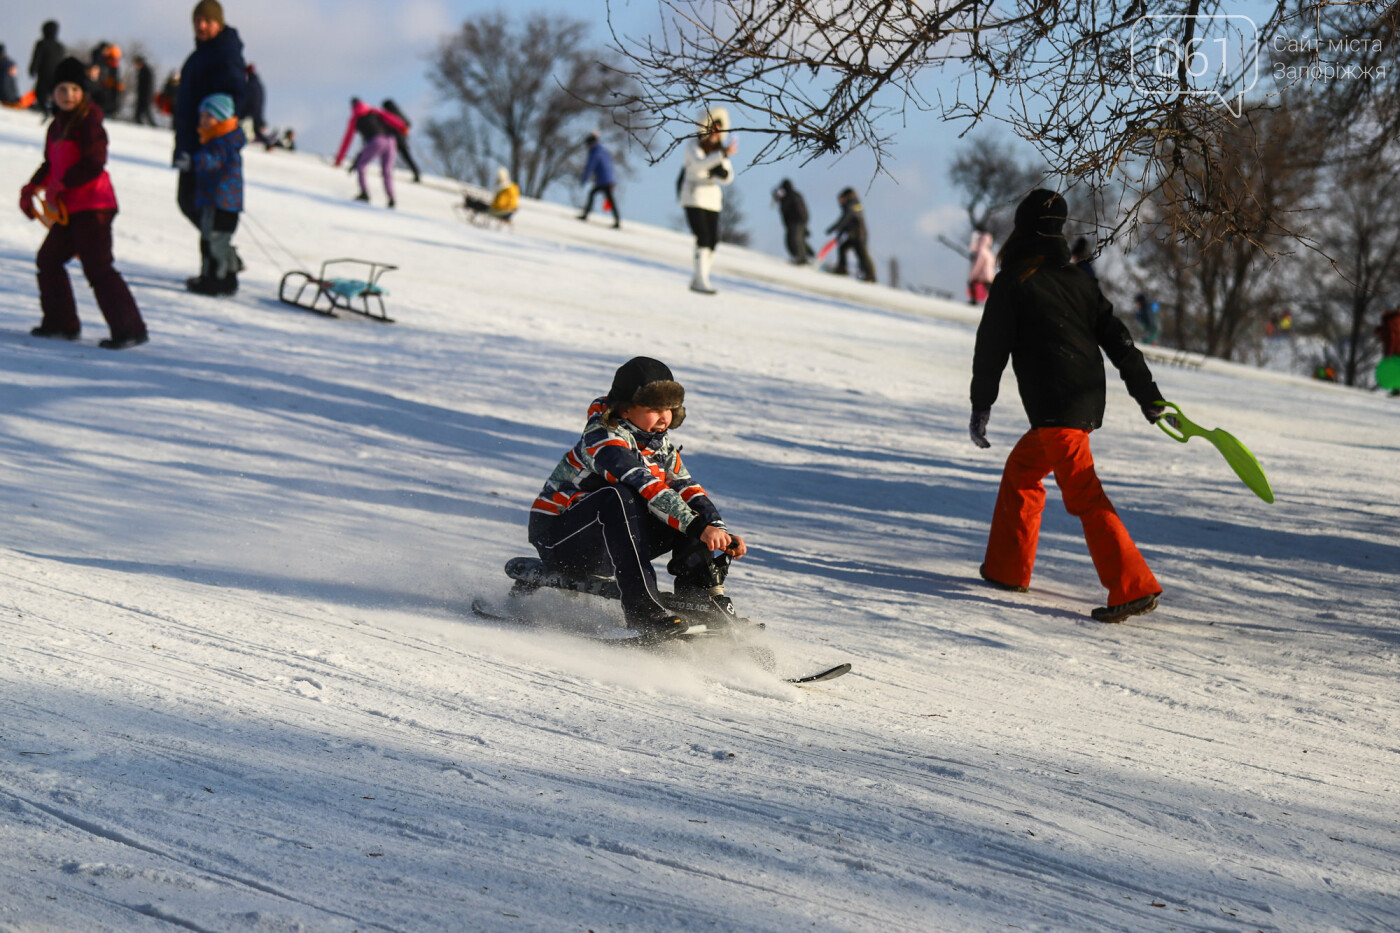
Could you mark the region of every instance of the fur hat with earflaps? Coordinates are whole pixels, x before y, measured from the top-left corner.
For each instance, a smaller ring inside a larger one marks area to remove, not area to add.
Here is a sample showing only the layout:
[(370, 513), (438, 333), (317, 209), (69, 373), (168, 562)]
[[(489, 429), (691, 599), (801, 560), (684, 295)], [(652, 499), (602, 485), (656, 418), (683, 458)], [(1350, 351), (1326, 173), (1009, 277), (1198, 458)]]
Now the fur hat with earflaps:
[(614, 418), (633, 406), (658, 409), (670, 409), (673, 413), (671, 428), (678, 427), (685, 418), (684, 389), (674, 378), (670, 369), (664, 363), (649, 357), (634, 357), (618, 368), (607, 396), (609, 416)]
[(705, 136), (714, 130), (726, 135), (730, 127), (729, 115), (725, 107), (708, 107), (697, 122), (698, 128), (701, 136)]

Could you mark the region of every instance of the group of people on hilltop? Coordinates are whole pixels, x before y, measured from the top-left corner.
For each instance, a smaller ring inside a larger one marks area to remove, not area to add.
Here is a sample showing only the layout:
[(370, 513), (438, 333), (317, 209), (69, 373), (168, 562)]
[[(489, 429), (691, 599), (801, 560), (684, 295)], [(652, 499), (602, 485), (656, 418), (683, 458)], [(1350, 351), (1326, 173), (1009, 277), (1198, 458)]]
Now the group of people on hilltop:
[[(116, 118), (124, 111), (129, 89), (134, 91), (128, 119), (139, 124), (157, 126), (157, 112), (171, 118), (177, 101), (180, 71), (172, 71), (161, 88), (157, 91), (155, 68), (145, 55), (132, 58), (130, 72), (124, 70), (122, 49), (114, 43), (104, 41), (97, 44), (86, 57), (89, 97), (108, 119)], [(18, 87), (18, 68), (0, 44), (0, 103), (13, 107), (45, 110), (50, 106), (54, 71), (60, 61), (72, 56), (59, 39), (59, 23), (51, 20), (44, 23), (30, 59), (29, 74), (35, 82), (32, 93), (21, 94)], [(250, 121), (255, 141), (267, 148), (295, 149), (295, 132), (289, 128), (277, 133), (270, 129), (264, 116), (266, 95), (264, 86), (254, 64), (245, 64), (245, 94), (237, 115), (239, 119)]]

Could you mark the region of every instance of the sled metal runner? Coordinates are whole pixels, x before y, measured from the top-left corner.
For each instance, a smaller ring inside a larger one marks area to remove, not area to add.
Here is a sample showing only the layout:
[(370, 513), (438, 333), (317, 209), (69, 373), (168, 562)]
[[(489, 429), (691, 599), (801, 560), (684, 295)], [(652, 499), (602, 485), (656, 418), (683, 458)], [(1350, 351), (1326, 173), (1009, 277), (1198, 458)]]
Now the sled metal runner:
[[(279, 286), (278, 299), (284, 303), (333, 318), (337, 311), (349, 311), (386, 324), (394, 321), (387, 314), (383, 298), (388, 293), (380, 284), (381, 277), (387, 272), (397, 269), (396, 265), (350, 258), (342, 258), (324, 261), (316, 277), (299, 269), (284, 274)], [(332, 267), (338, 267), (335, 271), (358, 273), (359, 277), (332, 274)]]

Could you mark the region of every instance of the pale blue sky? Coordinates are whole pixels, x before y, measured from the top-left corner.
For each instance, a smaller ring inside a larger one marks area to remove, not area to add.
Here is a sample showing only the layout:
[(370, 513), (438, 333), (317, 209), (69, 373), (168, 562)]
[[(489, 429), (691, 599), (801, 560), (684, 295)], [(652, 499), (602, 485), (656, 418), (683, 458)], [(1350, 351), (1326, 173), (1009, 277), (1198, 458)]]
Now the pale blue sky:
[[(461, 0), (225, 0), (226, 21), (240, 31), (248, 60), (257, 64), (268, 90), (267, 116), (271, 124), (296, 126), (303, 149), (333, 154), (348, 115), (348, 98), (355, 94), (374, 101), (392, 95), (417, 123), (433, 116), (439, 103), (426, 78), (427, 61), (440, 37), (454, 30), (464, 18), (499, 5)], [(891, 256), (899, 257), (903, 279), (962, 295), (966, 262), (934, 239), (940, 232), (962, 242), (967, 223), (947, 180), (947, 167), (958, 144), (956, 129), (932, 114), (913, 113), (898, 134), (885, 175), (872, 178), (872, 160), (860, 151), (806, 166), (748, 166), (741, 148), (735, 189), (740, 190), (755, 248), (782, 255), (781, 226), (768, 194), (781, 178), (790, 177), (806, 197), (813, 217), (813, 243), (821, 245), (820, 231), (838, 216), (834, 194), (847, 184), (862, 192), (871, 234), (871, 249), (883, 279)], [(69, 0), (39, 7), (7, 2), (0, 11), (0, 37), (23, 70), (43, 19), (54, 18), (61, 23), (60, 39), (83, 50), (101, 40), (114, 41), (128, 51), (142, 44), (163, 72), (178, 67), (193, 46), (189, 4), (163, 0)], [(647, 168), (638, 158), (619, 195), (624, 217), (669, 226), (681, 215), (674, 202), (675, 169), (670, 163)], [(541, 0), (510, 7), (514, 10), (550, 9), (595, 23), (594, 37), (601, 44), (607, 40), (603, 0)], [(613, 4), (615, 20), (625, 33), (649, 32), (657, 20), (656, 0), (632, 0)], [(578, 190), (558, 187), (547, 196), (556, 202), (580, 198)], [(749, 153), (758, 148), (759, 140), (739, 140)]]

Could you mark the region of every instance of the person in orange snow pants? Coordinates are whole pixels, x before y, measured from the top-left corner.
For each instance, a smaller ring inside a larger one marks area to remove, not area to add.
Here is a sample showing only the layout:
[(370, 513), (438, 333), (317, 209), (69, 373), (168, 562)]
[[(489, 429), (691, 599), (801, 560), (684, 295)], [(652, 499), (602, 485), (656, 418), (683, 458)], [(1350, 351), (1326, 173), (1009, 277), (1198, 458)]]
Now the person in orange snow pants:
[(1164, 415), (1161, 396), (1142, 355), (1091, 275), (1073, 263), (1063, 231), (1068, 212), (1064, 197), (1042, 188), (1029, 194), (1016, 209), (1014, 230), (1002, 247), (1001, 270), (993, 281), (978, 330), (973, 360), (971, 438), (978, 447), (990, 447), (985, 433), (1005, 366), (1010, 361), (1031, 428), (1016, 444), (1003, 471), (981, 574), (984, 580), (1002, 589), (1024, 591), (1031, 581), (1045, 496), (1043, 478), (1053, 473), (1068, 511), (1081, 520), (1089, 550), (1109, 604), (1090, 613), (1099, 621), (1114, 622), (1155, 609), (1161, 588), (1105, 494), (1094, 469), (1088, 434), (1102, 425), (1106, 397), (1104, 355), (1108, 356), (1150, 424)]

